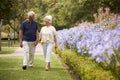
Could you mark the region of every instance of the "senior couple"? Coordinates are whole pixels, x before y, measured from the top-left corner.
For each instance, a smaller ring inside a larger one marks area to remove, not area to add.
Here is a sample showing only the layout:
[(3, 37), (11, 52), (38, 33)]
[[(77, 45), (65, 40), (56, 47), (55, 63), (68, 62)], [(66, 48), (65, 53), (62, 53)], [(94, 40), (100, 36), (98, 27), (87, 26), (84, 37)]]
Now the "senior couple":
[[(52, 51), (53, 45), (56, 49), (57, 47), (56, 31), (56, 30), (54, 26), (50, 25), (52, 24), (52, 16), (49, 15), (44, 18), (45, 24), (45, 26), (41, 28), (40, 34), (38, 31), (38, 23), (34, 20), (35, 16), (35, 12), (32, 11), (28, 12), (28, 19), (24, 21), (23, 22), (21, 25), (19, 32), (19, 37), (20, 47), (22, 47), (24, 51), (23, 60), (23, 64), (22, 69), (25, 70), (27, 69), (27, 66), (31, 68), (33, 67), (33, 63), (34, 59), (35, 49), (40, 39), (43, 48), (44, 56), (46, 64), (45, 66), (45, 70), (48, 71), (50, 68), (50, 58)], [(28, 56), (29, 54), (29, 58), (28, 60)]]

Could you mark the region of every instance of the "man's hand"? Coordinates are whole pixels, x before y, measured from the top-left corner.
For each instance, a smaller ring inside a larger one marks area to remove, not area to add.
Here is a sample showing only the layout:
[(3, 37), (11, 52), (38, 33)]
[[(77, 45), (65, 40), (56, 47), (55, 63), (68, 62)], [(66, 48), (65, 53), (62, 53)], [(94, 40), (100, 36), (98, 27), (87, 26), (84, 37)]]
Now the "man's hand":
[(23, 34), (23, 30), (20, 29), (19, 32), (19, 38), (20, 46), (22, 49), (23, 45), (22, 40)]
[(22, 42), (20, 42), (20, 46), (22, 49), (23, 45)]

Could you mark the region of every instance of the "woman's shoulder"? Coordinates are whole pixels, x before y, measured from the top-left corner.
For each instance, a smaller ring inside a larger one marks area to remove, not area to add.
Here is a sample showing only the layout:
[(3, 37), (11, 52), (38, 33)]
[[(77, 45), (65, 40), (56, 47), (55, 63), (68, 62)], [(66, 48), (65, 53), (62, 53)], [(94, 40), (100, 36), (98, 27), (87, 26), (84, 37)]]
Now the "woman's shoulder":
[(46, 29), (46, 26), (42, 26), (44, 27), (41, 27), (41, 31), (42, 30)]
[[(44, 26), (40, 29), (46, 29), (48, 27)], [(50, 26), (51, 29), (55, 29), (55, 27), (54, 26)]]
[(50, 27), (53, 29), (55, 29), (55, 27), (53, 26)]
[(53, 28), (55, 27), (51, 25), (52, 29)]

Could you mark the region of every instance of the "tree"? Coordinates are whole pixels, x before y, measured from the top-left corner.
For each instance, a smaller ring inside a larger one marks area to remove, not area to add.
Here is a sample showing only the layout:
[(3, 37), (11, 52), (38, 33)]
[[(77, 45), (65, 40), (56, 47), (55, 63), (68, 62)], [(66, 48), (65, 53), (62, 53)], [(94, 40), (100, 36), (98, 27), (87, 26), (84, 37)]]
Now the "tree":
[[(58, 26), (55, 28), (59, 29), (72, 27), (74, 26), (76, 22), (81, 22), (79, 21), (84, 20), (93, 21), (94, 17), (93, 19), (93, 14), (97, 12), (98, 8), (103, 7), (105, 9), (107, 7), (109, 7), (112, 12), (119, 12), (120, 8), (119, 6), (120, 2), (119, 0), (111, 0), (113, 1), (109, 0), (35, 0), (39, 3), (36, 4), (40, 5), (37, 7), (39, 7), (40, 17), (43, 19), (44, 16), (49, 14), (53, 16), (53, 25)], [(42, 21), (41, 19), (40, 23)]]
[(1, 47), (1, 34), (2, 24), (2, 20), (1, 18), (0, 27), (0, 52), (2, 50)]
[[(19, 27), (22, 22), (26, 17), (26, 13), (31, 10), (35, 11), (36, 15), (36, 19), (38, 22), (41, 28), (44, 24), (43, 18), (47, 15), (52, 15), (53, 17), (53, 25), (58, 29), (69, 28), (74, 26), (76, 22), (81, 22), (79, 21), (84, 20), (93, 21), (93, 14), (96, 13), (99, 7), (104, 7), (102, 8), (110, 7), (110, 10), (113, 12), (119, 12), (120, 8), (119, 6), (120, 2), (119, 0), (87, 0), (9, 0), (9, 2), (6, 0), (1, 0), (0, 6), (1, 5), (3, 9), (4, 7), (6, 8), (4, 13), (2, 13), (5, 17), (9, 10), (9, 14), (6, 19), (12, 29), (18, 33), (18, 31)], [(10, 4), (10, 6), (4, 6), (3, 8), (3, 4), (6, 5)], [(11, 23), (11, 19), (13, 20)], [(1, 7), (0, 10), (1, 12)], [(4, 17), (3, 19), (5, 19)], [(16, 28), (15, 26), (16, 24)], [(7, 19), (8, 18), (10, 19)], [(5, 24), (5, 21), (4, 22)]]
[[(0, 20), (1, 20), (1, 24), (0, 24), (0, 51), (1, 51), (1, 28), (2, 28), (2, 23), (3, 23), (3, 21), (4, 21), (5, 24), (8, 21), (11, 19), (11, 15), (12, 15), (12, 8), (14, 3), (16, 2), (16, 0), (10, 0), (8, 1), (8, 0), (1, 0), (1, 2), (0, 2)], [(2, 20), (4, 20), (2, 21)]]

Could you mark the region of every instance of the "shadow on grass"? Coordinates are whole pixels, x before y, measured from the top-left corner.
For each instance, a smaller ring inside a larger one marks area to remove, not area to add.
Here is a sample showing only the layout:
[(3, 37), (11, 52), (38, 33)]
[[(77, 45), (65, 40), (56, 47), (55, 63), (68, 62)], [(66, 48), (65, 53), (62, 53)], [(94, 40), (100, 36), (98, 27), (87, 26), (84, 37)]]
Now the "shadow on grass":
[[(7, 69), (0, 70), (0, 80), (56, 80), (58, 76), (59, 79), (61, 76), (61, 79), (58, 80), (62, 80), (62, 76), (63, 77), (67, 76), (66, 75), (64, 71), (66, 70), (62, 68), (52, 68), (48, 71), (45, 71), (44, 67), (39, 67), (27, 68), (27, 70), (22, 70), (22, 68), (21, 67), (17, 68), (8, 67)], [(68, 80), (70, 79), (65, 79)]]

